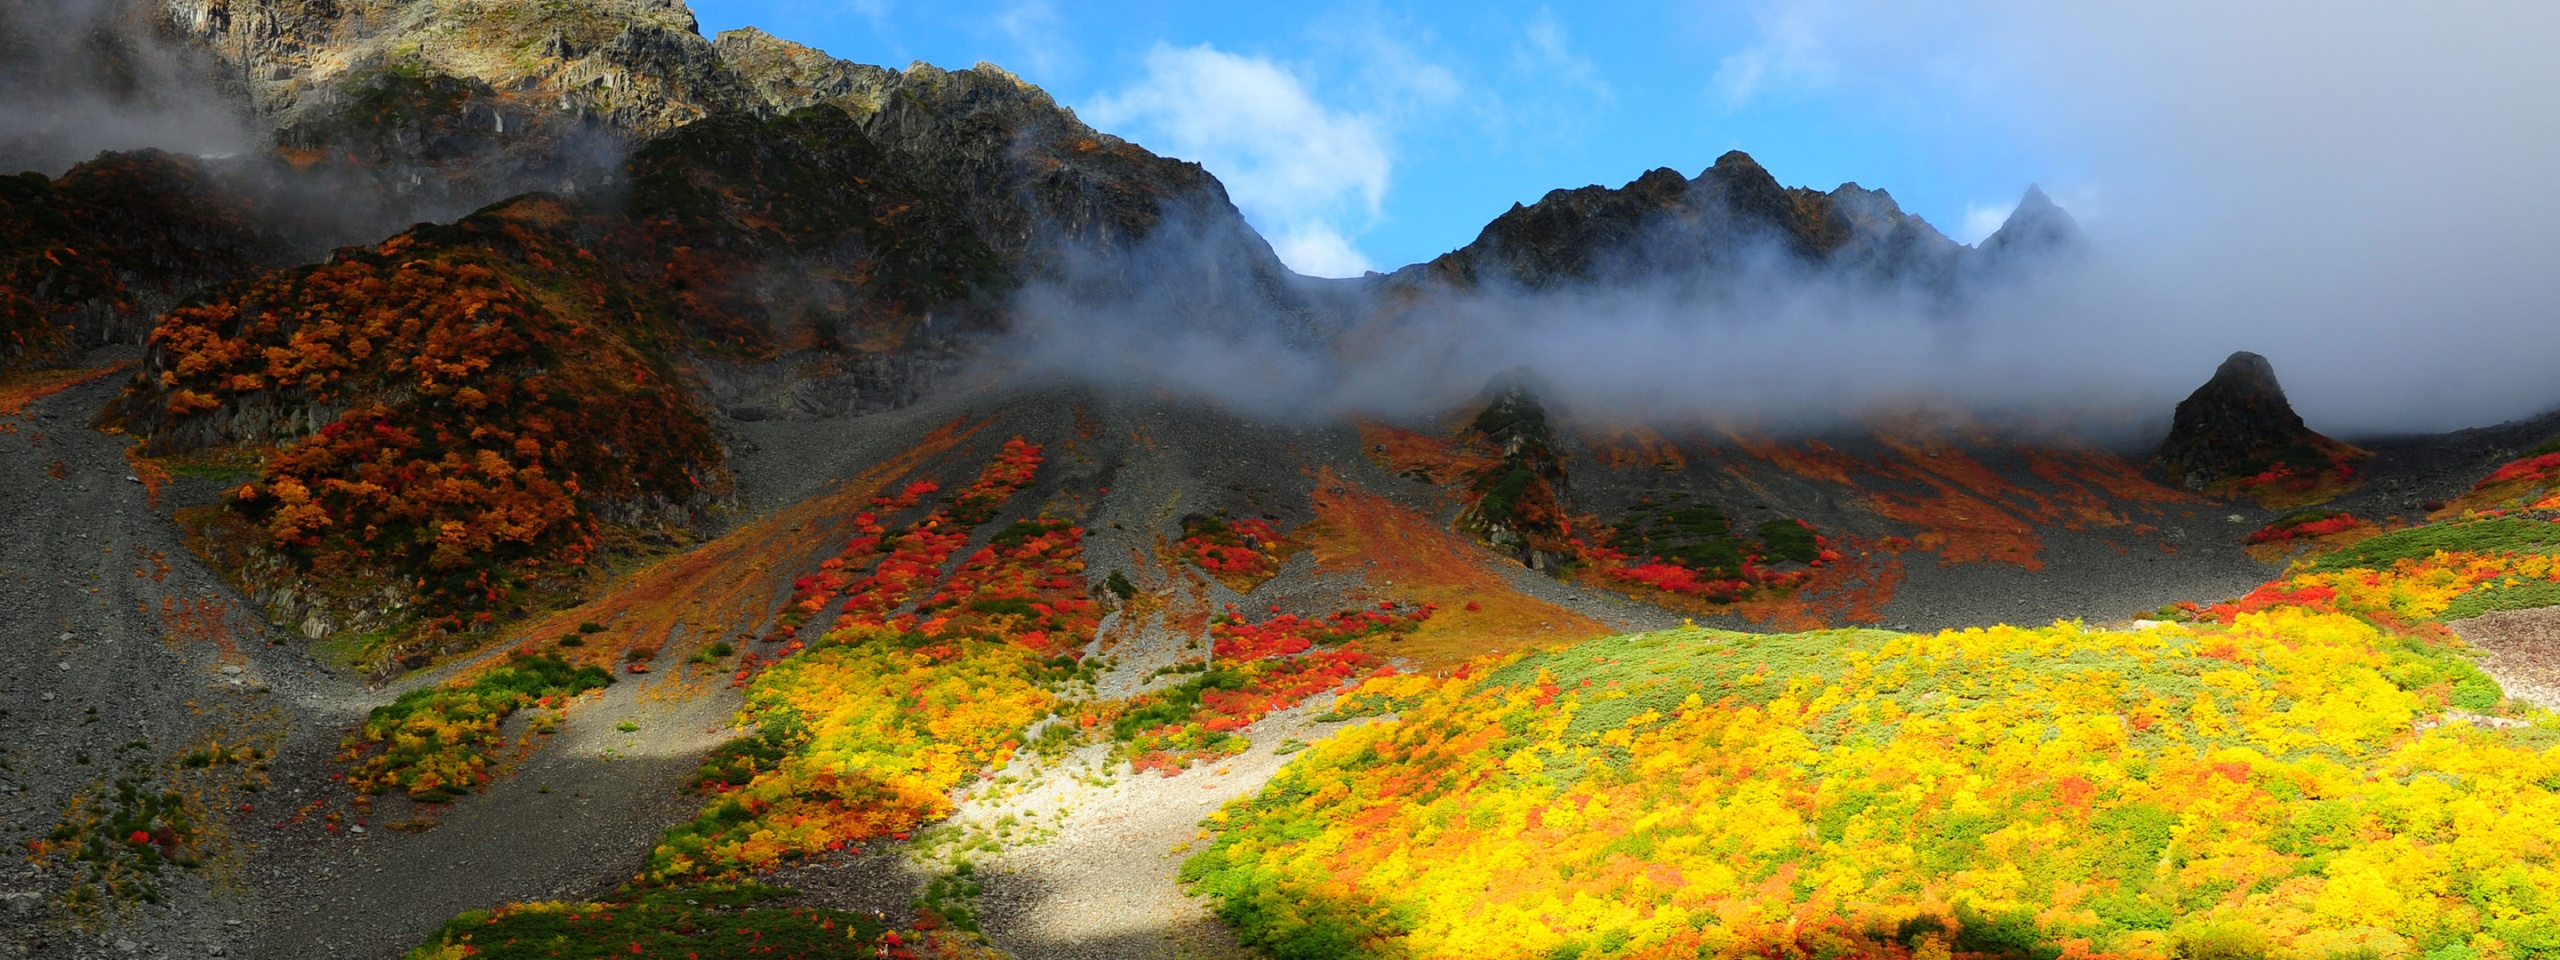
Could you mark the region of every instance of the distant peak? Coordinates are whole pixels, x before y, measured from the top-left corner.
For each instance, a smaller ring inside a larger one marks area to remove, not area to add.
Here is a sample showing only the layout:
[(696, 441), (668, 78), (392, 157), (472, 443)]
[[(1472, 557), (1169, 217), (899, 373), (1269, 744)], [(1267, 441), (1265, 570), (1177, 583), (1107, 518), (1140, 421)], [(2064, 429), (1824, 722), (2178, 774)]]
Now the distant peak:
[(2270, 394), (2281, 403), (2284, 394), (2278, 383), (2270, 361), (2262, 355), (2243, 350), (2234, 352), (2218, 367), (2209, 384), (2225, 384), (2242, 387), (2261, 394)]
[(1729, 151), (1716, 160), (1711, 170), (1732, 173), (1746, 171), (1763, 171), (1762, 167), (1747, 153), (1738, 149)]
[(2076, 220), (2036, 185), (2031, 184), (2000, 228), (1980, 243), (1978, 248), (1986, 253), (2039, 254), (2074, 248), (2080, 244), (2081, 236)]

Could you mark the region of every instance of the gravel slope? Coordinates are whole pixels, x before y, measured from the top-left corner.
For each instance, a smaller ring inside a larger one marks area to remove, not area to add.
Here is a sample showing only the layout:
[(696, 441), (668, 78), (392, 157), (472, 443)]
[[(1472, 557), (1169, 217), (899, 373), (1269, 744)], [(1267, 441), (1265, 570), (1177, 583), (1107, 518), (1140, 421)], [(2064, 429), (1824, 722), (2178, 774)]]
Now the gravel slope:
[[(214, 823), (213, 866), (203, 871), (163, 870), (160, 904), (132, 910), (110, 929), (91, 929), (55, 904), (75, 875), (65, 864), (33, 865), (14, 853), (52, 829), (74, 796), (129, 774), (166, 786), (175, 758), (208, 735), (274, 745), (311, 717), (335, 715), (333, 706), (361, 698), (362, 689), (321, 669), (293, 647), (269, 645), (262, 621), (179, 544), (175, 529), (129, 477), (121, 439), (87, 429), (88, 416), (120, 386), (113, 377), (57, 393), (0, 431), (0, 611), (0, 764), (0, 845), (13, 852), (0, 865), (0, 955), (63, 957), (112, 951), (129, 955), (205, 956), (232, 951), (255, 916), (256, 897), (235, 885), (249, 858), (250, 815), (235, 812), (236, 803), (263, 800), (242, 790), (250, 778), (240, 767), (219, 767), (195, 781), (208, 795), (229, 800)], [(208, 601), (213, 604), (183, 639), (170, 639), (161, 611)]]

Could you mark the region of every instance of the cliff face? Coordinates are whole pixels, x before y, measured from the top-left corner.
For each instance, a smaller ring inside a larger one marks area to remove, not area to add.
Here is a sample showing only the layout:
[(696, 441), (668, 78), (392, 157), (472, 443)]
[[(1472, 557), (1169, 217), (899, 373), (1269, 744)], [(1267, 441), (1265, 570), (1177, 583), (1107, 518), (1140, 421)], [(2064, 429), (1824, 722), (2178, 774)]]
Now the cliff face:
[(1064, 270), (1070, 249), (1127, 252), (1169, 218), (1203, 225), (1235, 272), (1211, 294), (1223, 298), (1287, 299), (1287, 273), (1204, 170), (1093, 130), (1036, 87), (991, 64), (953, 72), (918, 63), (903, 71), (845, 61), (750, 28), (704, 39), (689, 11), (677, 0), (599, 0), (535, 5), (467, 0), (314, 0), (242, 8), (226, 0), (162, 0), (174, 25), (222, 61), (227, 77), (288, 157), (308, 167), (374, 183), (405, 214), (445, 219), (520, 191), (569, 194), (620, 187), (616, 159), (633, 145), (721, 115), (772, 117), (824, 104), (853, 115), (870, 141), (911, 171), (918, 185), (967, 218), (1000, 258), (1027, 278)]
[[(990, 64), (952, 72), (919, 63), (902, 71), (844, 61), (749, 28), (706, 40), (686, 7), (673, 0), (583, 0), (535, 5), (468, 0), (108, 0), (68, 30), (109, 56), (71, 64), (26, 40), (60, 19), (0, 11), (0, 74), (28, 80), (47, 117), (106, 99), (119, 117), (162, 123), (181, 93), (216, 107), (202, 110), (248, 153), (219, 161), (194, 161), (204, 206), (283, 239), (281, 252), (165, 280), (170, 296), (147, 299), (94, 339), (137, 340), (151, 315), (177, 297), (346, 244), (369, 242), (420, 220), (449, 221), (510, 196), (537, 191), (610, 206), (632, 191), (624, 158), (708, 120), (746, 152), (808, 148), (785, 140), (758, 145), (752, 123), (822, 106), (842, 111), (878, 157), (863, 166), (903, 171), (898, 191), (941, 213), (912, 247), (947, 248), (960, 228), (997, 263), (969, 270), (972, 296), (984, 301), (1019, 283), (1047, 282), (1088, 301), (1159, 297), (1205, 318), (1304, 310), (1296, 282), (1204, 170), (1093, 130), (1039, 89)], [(21, 202), (10, 230), (37, 251), (95, 247)], [(57, 169), (60, 137), (0, 137), (0, 161)], [(792, 262), (753, 266), (757, 274), (802, 273), (794, 262), (835, 256), (805, 236), (751, 252)], [(812, 303), (895, 300), (917, 308), (911, 292), (817, 297)], [(16, 309), (13, 323), (66, 310)], [(229, 195), (273, 194), (244, 208)], [(813, 319), (813, 326), (861, 319), (848, 315)], [(37, 355), (43, 328), (19, 355)]]

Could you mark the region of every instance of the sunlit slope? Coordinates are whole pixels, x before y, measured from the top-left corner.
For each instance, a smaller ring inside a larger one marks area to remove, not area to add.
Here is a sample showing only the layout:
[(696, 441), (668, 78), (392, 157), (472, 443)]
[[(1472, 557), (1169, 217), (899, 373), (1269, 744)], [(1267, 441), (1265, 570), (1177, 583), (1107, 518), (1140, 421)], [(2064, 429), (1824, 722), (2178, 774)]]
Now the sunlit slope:
[(1216, 841), (1185, 872), (1247, 936), (1283, 958), (1349, 956), (2031, 955), (2540, 957), (2560, 949), (2560, 874), (2551, 860), (2560, 784), (2551, 720), (2503, 699), (2434, 619), (2464, 595), (2553, 579), (2543, 543), (2474, 544), (2438, 531), (2435, 544), (2368, 541), (2365, 567), (2323, 566), (2179, 622), (2108, 631), (2073, 623), (1907, 635), (1876, 631), (1757, 636), (1693, 629), (1616, 637), (1480, 665), (1457, 676), (1373, 680), (1352, 703), (1397, 717), (1342, 733), (1290, 766), (1263, 793), (1220, 814)]

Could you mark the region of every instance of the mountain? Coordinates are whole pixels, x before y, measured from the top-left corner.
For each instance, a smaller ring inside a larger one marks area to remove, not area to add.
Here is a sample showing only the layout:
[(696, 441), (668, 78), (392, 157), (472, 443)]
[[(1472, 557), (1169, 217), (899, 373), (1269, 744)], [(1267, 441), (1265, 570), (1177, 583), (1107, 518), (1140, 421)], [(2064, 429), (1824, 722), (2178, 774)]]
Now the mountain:
[(1976, 250), (1951, 241), (1922, 219), (1904, 212), (1887, 192), (1846, 183), (1828, 192), (1785, 186), (1747, 154), (1732, 150), (1693, 179), (1661, 167), (1617, 189), (1595, 186), (1552, 191), (1533, 205), (1516, 205), (1490, 223), (1472, 243), (1435, 259), (1399, 270), (1390, 279), (1407, 285), (1431, 281), (1466, 289), (1489, 286), (1543, 289), (1569, 284), (1723, 286), (1773, 269), (1784, 275), (1820, 275), (1863, 283), (1948, 291), (1963, 277), (2025, 253), (2076, 244), (2078, 232), (2067, 214), (2032, 187), (2004, 228)]
[(2069, 252), (2078, 248), (2085, 242), (2075, 220), (2037, 187), (2031, 185), (1999, 229), (1982, 241), (1975, 249), (1985, 257), (2012, 260), (2022, 260)]
[[(185, 0), (162, 7), (153, 42), (179, 37), (270, 146), (266, 154), (212, 162), (155, 154), (101, 156), (52, 179), (20, 177), (18, 263), (66, 264), (130, 286), (39, 282), (21, 316), (23, 364), (65, 357), (64, 317), (114, 314), (118, 321), (69, 324), (81, 344), (150, 342), (104, 421), (171, 463), (256, 463), (258, 468), (194, 515), (203, 549), (276, 619), (311, 635), (378, 634), (372, 665), (414, 664), (595, 586), (621, 560), (698, 541), (731, 522), (745, 424), (877, 414), (922, 402), (1008, 324), (1027, 290), (1108, 314), (1140, 310), (1206, 329), (1272, 333), (1321, 347), (1328, 325), (1373, 313), (1408, 291), (1668, 282), (1703, 287), (1769, 276), (1954, 290), (1988, 264), (2074, 243), (2069, 217), (2032, 189), (2009, 227), (1978, 250), (1952, 243), (1880, 190), (1790, 188), (1738, 151), (1693, 178), (1657, 169), (1623, 188), (1561, 191), (1495, 219), (1470, 245), (1373, 283), (1316, 284), (1286, 272), (1205, 171), (1091, 129), (1037, 88), (996, 67), (892, 69), (850, 62), (749, 28), (705, 39), (680, 5), (606, 0), (468, 16), (481, 8), (428, 0), (246, 10)], [(1447, 486), (1459, 527), (1539, 570), (1649, 569), (1709, 606), (1814, 577), (1813, 538), (1916, 538), (1930, 550), (2039, 567), (2049, 506), (2005, 508), (2009, 482), (1967, 476), (1963, 511), (1910, 450), (1942, 442), (1893, 428), (1803, 449), (1711, 433), (1645, 441), (1666, 453), (1624, 454), (1624, 424), (1549, 420), (1539, 397), (1518, 381), (1492, 389), (1468, 432), (1393, 434), (1430, 462), (1396, 467)], [(376, 220), (470, 209), (318, 255), (321, 243)], [(1673, 490), (1642, 477), (1643, 464), (1694, 460)], [(97, 189), (136, 168), (157, 171), (159, 189)], [(174, 246), (221, 253), (169, 270)], [(2029, 462), (2002, 455), (1992, 473), (2013, 475)], [(170, 232), (109, 241), (146, 223)], [(1959, 511), (1982, 530), (1945, 529)], [(78, 216), (46, 212), (79, 197)]]
[(1141, 244), (1167, 219), (1233, 248), (1220, 253), (1236, 267), (1234, 288), (1214, 288), (1212, 297), (1276, 297), (1286, 272), (1199, 165), (1165, 158), (1086, 126), (1039, 89), (990, 64), (952, 72), (919, 63), (903, 71), (848, 62), (749, 28), (705, 40), (687, 9), (669, 0), (601, 0), (494, 12), (451, 0), (378, 0), (234, 17), (228, 4), (202, 0), (170, 0), (171, 19), (217, 56), (281, 150), (313, 166), (343, 164), (371, 176), (415, 215), (454, 214), (532, 188), (567, 194), (616, 185), (615, 157), (630, 145), (726, 114), (772, 117), (825, 103), (854, 116), (866, 136), (923, 187), (960, 212), (1007, 265), (1026, 277), (1050, 274), (1078, 247), (1123, 251)]

